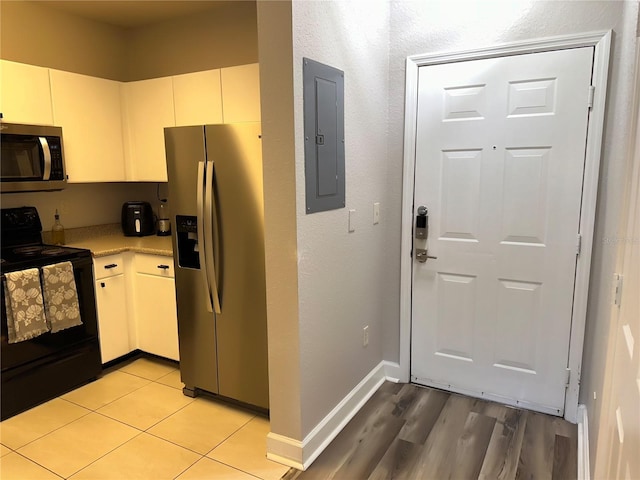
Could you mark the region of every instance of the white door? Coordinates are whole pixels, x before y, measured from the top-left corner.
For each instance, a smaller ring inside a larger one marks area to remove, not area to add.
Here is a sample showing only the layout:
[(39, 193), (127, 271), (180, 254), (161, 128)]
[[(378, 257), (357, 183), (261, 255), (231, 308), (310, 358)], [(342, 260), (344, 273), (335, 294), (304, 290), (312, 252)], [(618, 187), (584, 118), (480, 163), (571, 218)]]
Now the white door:
[[(412, 381), (555, 414), (563, 415), (573, 298), (593, 53), (593, 47), (571, 49), (427, 66), (419, 68), (414, 207), (425, 206), (428, 211), (428, 239), (414, 239), (411, 368)], [(426, 249), (432, 258), (423, 263), (416, 259), (417, 249)]]

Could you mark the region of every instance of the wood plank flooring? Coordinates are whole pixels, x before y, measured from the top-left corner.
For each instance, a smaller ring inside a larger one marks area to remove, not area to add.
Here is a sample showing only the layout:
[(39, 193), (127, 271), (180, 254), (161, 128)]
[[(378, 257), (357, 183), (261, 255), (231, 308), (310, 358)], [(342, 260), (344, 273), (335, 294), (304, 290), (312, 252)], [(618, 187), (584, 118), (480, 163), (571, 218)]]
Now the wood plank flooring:
[(561, 480), (573, 480), (577, 478), (577, 427), (560, 418), (513, 408), (482, 400), (409, 384), (397, 384), (386, 382), (307, 470), (303, 472), (291, 468), (282, 480), (319, 480), (454, 479), (506, 480), (510, 479)]

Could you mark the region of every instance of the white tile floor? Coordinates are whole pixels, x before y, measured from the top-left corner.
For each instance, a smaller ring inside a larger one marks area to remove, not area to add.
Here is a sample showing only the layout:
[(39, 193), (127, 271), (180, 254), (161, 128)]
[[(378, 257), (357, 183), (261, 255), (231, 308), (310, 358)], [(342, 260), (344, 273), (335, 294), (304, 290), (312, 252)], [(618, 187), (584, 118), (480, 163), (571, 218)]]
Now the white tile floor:
[(172, 364), (141, 358), (108, 373), (96, 381), (0, 423), (0, 476), (1, 480), (72, 479), (185, 479), (277, 480), (288, 471), (288, 467), (266, 460), (266, 436), (269, 430), (269, 420), (254, 413), (204, 397), (193, 399), (182, 395), (179, 371)]

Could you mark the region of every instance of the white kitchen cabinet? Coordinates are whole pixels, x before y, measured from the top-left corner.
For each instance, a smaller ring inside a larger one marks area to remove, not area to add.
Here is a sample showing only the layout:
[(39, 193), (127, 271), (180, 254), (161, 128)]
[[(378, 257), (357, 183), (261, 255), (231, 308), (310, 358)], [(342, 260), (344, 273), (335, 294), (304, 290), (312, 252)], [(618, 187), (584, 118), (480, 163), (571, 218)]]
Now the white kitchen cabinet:
[(124, 259), (122, 255), (113, 255), (94, 259), (94, 269), (96, 281), (96, 298), (101, 356), (103, 364), (129, 353), (134, 349), (130, 339), (130, 322), (127, 305), (127, 291), (124, 272)]
[(210, 70), (180, 75), (173, 77), (173, 94), (175, 106), (175, 120), (176, 126), (215, 124), (223, 123), (222, 112), (222, 99), (220, 69)]
[(167, 182), (167, 174), (164, 141), (164, 128), (175, 126), (172, 77), (167, 77), (123, 83), (122, 92), (122, 102), (124, 125), (125, 159), (127, 166), (127, 178), (131, 181), (144, 181)]
[(113, 182), (126, 180), (122, 134), (122, 115), (120, 99), (121, 82), (52, 69), (50, 71), (53, 108), (53, 116), (55, 124), (62, 127), (64, 144), (65, 164), (69, 182), (74, 183), (85, 182)]
[(134, 281), (135, 303), (134, 311), (136, 316), (138, 347), (142, 351), (179, 361), (178, 337), (173, 258), (169, 257), (143, 254), (135, 254), (135, 277)]
[(46, 68), (14, 62), (4, 60), (0, 60), (0, 111), (3, 115), (3, 120), (12, 123), (53, 125), (53, 118), (49, 74), (49, 70)]
[(224, 123), (249, 122), (261, 121), (260, 104), (260, 95), (259, 64), (249, 64), (247, 65), (236, 66), (221, 69), (221, 80)]

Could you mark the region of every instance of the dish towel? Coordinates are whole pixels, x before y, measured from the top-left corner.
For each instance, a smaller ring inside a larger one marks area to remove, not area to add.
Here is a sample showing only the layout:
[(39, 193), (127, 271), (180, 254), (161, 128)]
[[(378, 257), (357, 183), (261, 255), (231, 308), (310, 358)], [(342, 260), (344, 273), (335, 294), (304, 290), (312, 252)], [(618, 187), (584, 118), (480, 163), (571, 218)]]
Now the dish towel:
[(68, 261), (42, 267), (43, 278), (44, 301), (46, 312), (46, 317), (47, 321), (50, 325), (52, 334), (62, 330), (82, 324), (79, 307), (77, 291), (72, 264)]
[(45, 333), (49, 330), (45, 316), (43, 305), (43, 296), (40, 281), (40, 273), (37, 267), (25, 270), (5, 273), (4, 289), (7, 318), (8, 342), (15, 343), (30, 339)]

